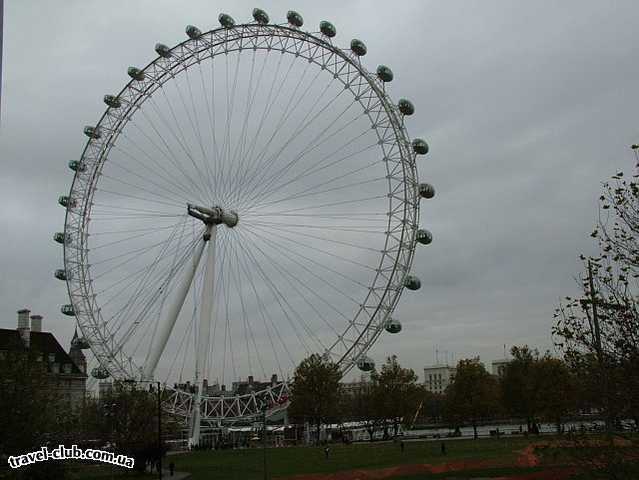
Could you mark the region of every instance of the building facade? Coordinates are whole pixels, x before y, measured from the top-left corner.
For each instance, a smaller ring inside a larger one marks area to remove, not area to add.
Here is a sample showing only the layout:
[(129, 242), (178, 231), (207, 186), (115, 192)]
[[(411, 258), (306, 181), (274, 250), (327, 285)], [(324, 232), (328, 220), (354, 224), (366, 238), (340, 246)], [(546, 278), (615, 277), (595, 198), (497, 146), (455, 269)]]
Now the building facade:
[(438, 394), (443, 394), (448, 386), (451, 384), (455, 376), (456, 368), (452, 367), (447, 364), (438, 364), (424, 367), (424, 387), (430, 392)]
[(17, 329), (0, 329), (0, 358), (6, 358), (9, 352), (27, 355), (29, 359), (42, 364), (47, 381), (41, 388), (50, 389), (60, 400), (68, 402), (70, 408), (77, 408), (82, 405), (86, 396), (86, 360), (82, 352), (74, 351), (73, 345), (68, 354), (51, 332), (42, 332), (42, 317), (38, 315), (30, 316), (29, 309), (23, 309), (18, 312), (18, 322)]
[(500, 359), (492, 361), (491, 366), (491, 374), (499, 378), (502, 378), (504, 374), (506, 366), (510, 361), (511, 360), (505, 359)]

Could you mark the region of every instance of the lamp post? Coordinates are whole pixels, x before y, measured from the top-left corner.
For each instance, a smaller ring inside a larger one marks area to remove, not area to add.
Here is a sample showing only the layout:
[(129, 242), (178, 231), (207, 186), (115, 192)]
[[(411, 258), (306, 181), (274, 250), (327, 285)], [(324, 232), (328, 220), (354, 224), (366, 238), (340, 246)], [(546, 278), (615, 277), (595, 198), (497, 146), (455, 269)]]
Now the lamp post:
[[(114, 410), (117, 405), (116, 403), (109, 403), (103, 405), (104, 411), (104, 416), (109, 419), (110, 435), (110, 449), (113, 450), (113, 445), (115, 444), (114, 421)], [(113, 480), (114, 473), (113, 468), (113, 464), (111, 464), (111, 477)]]
[(131, 384), (145, 383), (149, 383), (149, 390), (152, 391), (154, 382), (157, 386), (157, 405), (158, 427), (158, 439), (157, 437), (158, 445), (158, 478), (162, 480), (163, 476), (162, 467), (162, 436), (161, 409), (161, 384), (159, 381), (153, 382), (155, 381), (127, 379), (126, 378), (125, 382)]
[(268, 407), (267, 403), (263, 400), (261, 408), (262, 412), (263, 428), (262, 440), (263, 444), (263, 476), (264, 480), (268, 480), (267, 467), (266, 441), (267, 427), (266, 419), (266, 415)]

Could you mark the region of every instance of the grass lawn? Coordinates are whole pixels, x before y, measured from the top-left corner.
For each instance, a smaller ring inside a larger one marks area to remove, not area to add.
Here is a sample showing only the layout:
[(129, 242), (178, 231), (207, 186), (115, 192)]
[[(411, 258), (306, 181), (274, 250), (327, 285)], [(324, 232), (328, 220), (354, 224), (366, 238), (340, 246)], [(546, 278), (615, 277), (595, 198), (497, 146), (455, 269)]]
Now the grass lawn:
[[(512, 465), (517, 457), (517, 452), (529, 444), (530, 440), (523, 438), (509, 438), (505, 439), (459, 440), (446, 441), (446, 456), (441, 453), (441, 442), (405, 442), (405, 451), (401, 452), (399, 444), (383, 443), (344, 445), (331, 445), (329, 460), (325, 459), (323, 448), (312, 447), (271, 448), (266, 450), (269, 478), (285, 477), (299, 474), (328, 473), (345, 470), (362, 469), (375, 469), (406, 464), (441, 464), (452, 461), (465, 460), (487, 460), (498, 461), (505, 467)], [(174, 462), (178, 471), (191, 472), (193, 480), (240, 480), (263, 479), (263, 451), (259, 449), (211, 451), (194, 452), (169, 456), (165, 463)], [(111, 468), (94, 466), (75, 471), (74, 478), (81, 479), (111, 479)], [(115, 468), (115, 479), (152, 478), (152, 476), (136, 476)], [(433, 476), (411, 476), (403, 478), (443, 478), (440, 474)]]

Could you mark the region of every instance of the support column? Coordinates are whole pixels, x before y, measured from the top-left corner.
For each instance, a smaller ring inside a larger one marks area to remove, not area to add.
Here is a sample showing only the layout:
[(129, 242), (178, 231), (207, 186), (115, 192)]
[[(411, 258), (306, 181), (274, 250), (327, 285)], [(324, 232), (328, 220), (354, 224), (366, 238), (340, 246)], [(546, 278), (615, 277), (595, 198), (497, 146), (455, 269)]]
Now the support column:
[(205, 232), (205, 237), (200, 240), (194, 253), (192, 264), (185, 274), (180, 285), (178, 286), (174, 300), (170, 305), (158, 327), (152, 346), (149, 351), (143, 367), (142, 380), (148, 381), (152, 380), (159, 360), (164, 350), (186, 298), (201, 259), (209, 232), (210, 228)]
[(210, 351), (210, 332), (212, 320), (214, 312), (215, 266), (217, 225), (210, 225), (210, 238), (208, 243), (206, 264), (204, 276), (204, 281), (201, 294), (200, 308), (199, 327), (197, 333), (197, 346), (195, 364), (195, 383), (197, 386), (197, 391), (192, 408), (192, 419), (191, 423), (192, 433), (190, 440), (190, 445), (195, 446), (199, 445), (200, 432), (200, 422), (201, 404), (203, 389), (204, 371), (206, 367), (207, 356)]

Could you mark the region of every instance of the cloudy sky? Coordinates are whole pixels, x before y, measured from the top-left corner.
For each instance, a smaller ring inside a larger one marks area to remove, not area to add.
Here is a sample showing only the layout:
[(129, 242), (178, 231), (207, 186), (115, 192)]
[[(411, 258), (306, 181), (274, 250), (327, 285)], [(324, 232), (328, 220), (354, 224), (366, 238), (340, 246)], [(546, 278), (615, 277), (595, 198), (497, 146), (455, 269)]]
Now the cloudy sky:
[[(434, 233), (433, 245), (417, 250), (413, 271), (423, 280), (420, 292), (405, 294), (395, 315), (405, 325), (402, 335), (384, 335), (369, 354), (378, 361), (395, 352), (402, 363), (417, 370), (434, 361), (436, 349), (459, 358), (478, 355), (487, 362), (503, 356), (503, 346), (526, 343), (543, 350), (551, 347), (552, 313), (559, 297), (574, 293), (578, 253), (593, 251), (590, 237), (601, 182), (620, 169), (630, 170), (635, 163), (628, 145), (639, 142), (637, 81), (639, 73), (636, 21), (639, 15), (637, 2), (446, 2), (386, 1), (262, 2), (274, 22), (284, 21), (287, 9), (299, 10), (311, 30), (324, 18), (337, 25), (337, 43), (345, 47), (354, 36), (365, 41), (369, 51), (363, 62), (371, 69), (384, 62), (396, 73), (389, 95), (410, 98), (417, 109), (408, 124), (410, 135), (427, 139), (432, 151), (419, 159), (419, 178), (435, 185), (438, 195), (422, 205), (422, 224)], [(44, 325), (66, 345), (73, 332), (73, 320), (60, 314), (59, 305), (67, 302), (65, 286), (51, 277), (54, 269), (61, 267), (61, 249), (50, 237), (63, 226), (64, 212), (57, 204), (58, 195), (67, 192), (72, 178), (66, 162), (79, 157), (85, 142), (81, 127), (96, 121), (103, 111), (102, 94), (119, 90), (127, 81), (126, 66), (147, 64), (157, 40), (170, 45), (183, 41), (185, 24), (195, 24), (204, 31), (217, 26), (217, 14), (227, 12), (238, 20), (249, 20), (254, 3), (221, 1), (69, 1), (6, 0), (5, 4), (0, 153), (0, 222), (4, 244), (0, 254), (0, 327), (13, 328), (18, 308), (26, 307), (45, 316)]]

